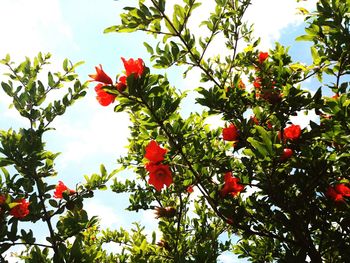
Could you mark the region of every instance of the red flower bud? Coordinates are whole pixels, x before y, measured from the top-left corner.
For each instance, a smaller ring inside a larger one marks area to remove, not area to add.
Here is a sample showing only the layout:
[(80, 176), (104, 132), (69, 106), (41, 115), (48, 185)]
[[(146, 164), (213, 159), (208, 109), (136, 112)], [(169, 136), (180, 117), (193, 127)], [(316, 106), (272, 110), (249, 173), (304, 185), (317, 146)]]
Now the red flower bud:
[(284, 129), (284, 135), (283, 133), (284, 139), (294, 140), (296, 140), (300, 137), (301, 133), (301, 129), (299, 125), (296, 125), (292, 124)]
[(273, 129), (273, 126), (271, 122), (269, 120), (267, 123), (267, 128), (271, 130)]
[(345, 202), (344, 197), (350, 197), (350, 188), (344, 184), (342, 183), (338, 184), (337, 183), (334, 187), (330, 186), (328, 188), (326, 192), (326, 196), (336, 202)]
[(245, 90), (246, 86), (242, 80), (239, 80), (238, 84), (238, 88), (244, 90)]
[(188, 186), (186, 190), (188, 194), (189, 192), (189, 194), (193, 193), (194, 189), (193, 191), (193, 186), (191, 185), (189, 186)]
[(268, 57), (269, 56), (268, 52), (260, 52), (259, 55), (259, 63), (262, 64)]
[(280, 161), (285, 161), (293, 156), (293, 150), (289, 148), (285, 148), (283, 151), (283, 153), (280, 158), (282, 160)]
[(253, 86), (258, 89), (262, 88), (261, 87), (261, 78), (256, 78), (253, 83)]
[(229, 141), (236, 141), (239, 135), (239, 131), (238, 130), (234, 124), (230, 124), (229, 127), (225, 128), (223, 128), (222, 132), (223, 138), (224, 140)]
[(258, 119), (254, 116), (252, 116), (250, 117), (250, 121), (252, 121), (255, 125), (259, 125), (260, 124)]

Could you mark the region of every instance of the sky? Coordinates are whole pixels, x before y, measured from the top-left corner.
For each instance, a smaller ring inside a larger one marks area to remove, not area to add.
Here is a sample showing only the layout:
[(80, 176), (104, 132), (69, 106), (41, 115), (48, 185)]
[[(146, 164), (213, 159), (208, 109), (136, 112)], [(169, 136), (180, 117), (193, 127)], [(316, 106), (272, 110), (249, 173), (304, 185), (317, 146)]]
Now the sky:
[[(94, 73), (94, 67), (101, 63), (109, 75), (114, 76), (122, 72), (123, 68), (120, 57), (131, 58), (143, 58), (146, 65), (150, 65), (149, 56), (143, 45), (144, 41), (154, 43), (153, 37), (142, 33), (126, 34), (103, 34), (104, 29), (119, 22), (119, 16), (124, 6), (136, 4), (137, 0), (30, 0), (0, 0), (0, 15), (0, 59), (9, 53), (14, 61), (21, 62), (25, 56), (32, 57), (40, 51), (44, 53), (48, 52), (52, 53), (51, 70), (60, 70), (63, 59), (67, 57), (74, 62), (82, 60), (86, 63), (77, 69), (82, 81), (88, 80), (88, 74)], [(117, 167), (116, 159), (126, 153), (129, 119), (125, 113), (113, 113), (113, 107), (101, 107), (96, 101), (92, 83), (85, 98), (74, 104), (66, 113), (54, 122), (55, 131), (50, 132), (45, 138), (48, 150), (61, 153), (56, 162), (56, 168), (59, 174), (52, 182), (61, 180), (71, 187), (80, 182), (84, 182), (83, 175), (98, 172), (100, 163), (105, 164), (109, 172)], [(273, 47), (275, 40), (291, 47), (290, 52), (293, 58), (305, 62), (309, 61), (307, 44), (293, 42), (296, 36), (303, 34), (303, 18), (297, 14), (296, 7), (302, 5), (307, 8), (312, 8), (316, 0), (304, 1), (298, 4), (293, 0), (253, 0), (252, 6), (247, 10), (246, 19), (255, 24), (255, 35), (261, 37), (260, 50), (267, 50)], [(139, 221), (146, 226), (147, 231), (151, 232), (157, 224), (152, 211), (148, 211), (132, 214), (123, 210), (128, 206), (128, 197), (124, 195), (117, 195), (109, 191), (95, 193), (95, 198), (86, 201), (85, 208), (91, 216), (97, 213), (101, 218), (102, 227), (118, 228), (122, 226), (126, 228), (130, 227), (130, 221)], [(10, 99), (0, 90), (0, 129), (18, 128), (28, 125), (13, 109), (9, 109)], [(171, 84), (180, 89), (194, 89), (199, 84), (193, 81), (199, 77), (198, 71), (191, 72), (187, 79), (182, 79), (182, 69), (173, 69), (167, 73)], [(205, 19), (212, 9), (214, 0), (205, 0), (190, 23), (195, 34), (203, 34), (202, 28), (198, 28), (199, 22)], [(212, 49), (208, 50), (208, 56), (217, 55), (218, 50), (224, 50), (224, 43), (218, 39)], [(295, 117), (292, 121), (305, 127), (314, 115)], [(228, 252), (220, 257), (220, 262), (240, 262)], [(0, 65), (0, 80), (4, 80), (3, 73), (5, 68)], [(123, 178), (134, 176), (127, 172), (117, 176)], [(311, 90), (316, 90), (315, 83), (306, 83)], [(220, 120), (214, 119), (212, 125), (221, 125)], [(166, 3), (177, 3), (181, 1), (169, 0)], [(193, 97), (188, 99), (193, 103)], [(12, 262), (18, 262), (12, 258)]]

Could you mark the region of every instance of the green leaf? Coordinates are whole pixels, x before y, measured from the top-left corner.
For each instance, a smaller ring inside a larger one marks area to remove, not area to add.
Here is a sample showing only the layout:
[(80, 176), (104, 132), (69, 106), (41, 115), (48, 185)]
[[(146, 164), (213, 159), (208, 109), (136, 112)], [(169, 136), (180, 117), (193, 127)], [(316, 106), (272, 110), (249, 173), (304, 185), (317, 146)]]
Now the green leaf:
[(64, 59), (63, 64), (63, 68), (65, 71), (69, 71), (68, 64), (69, 63), (68, 59)]
[(146, 48), (148, 53), (150, 53), (152, 56), (154, 54), (154, 50), (153, 49), (147, 42), (143, 42), (143, 44)]
[(269, 153), (264, 144), (258, 141), (251, 137), (250, 136), (247, 140), (253, 147), (254, 148), (259, 152), (262, 157), (266, 157), (270, 154)]
[(303, 36), (299, 36), (294, 40), (299, 41), (314, 41), (315, 37), (316, 36), (310, 35), (301, 35)]
[(316, 48), (314, 47), (316, 46), (312, 46), (311, 48), (311, 52), (312, 58), (314, 62), (315, 65), (318, 65), (319, 64), (321, 60), (318, 52)]
[(107, 176), (107, 172), (104, 165), (102, 163), (100, 166), (100, 171), (102, 176), (105, 177)]
[(263, 142), (263, 144), (266, 148), (267, 149), (269, 154), (272, 155), (273, 155), (273, 151), (272, 142), (269, 133), (262, 127), (257, 125), (255, 128), (259, 133), (261, 138), (262, 138)]

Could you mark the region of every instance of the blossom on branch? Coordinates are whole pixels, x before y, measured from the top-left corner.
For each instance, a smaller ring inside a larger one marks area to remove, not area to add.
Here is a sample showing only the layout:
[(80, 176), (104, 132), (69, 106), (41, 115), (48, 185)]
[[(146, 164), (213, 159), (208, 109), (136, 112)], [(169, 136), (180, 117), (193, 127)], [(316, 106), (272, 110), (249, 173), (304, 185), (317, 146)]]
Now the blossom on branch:
[(126, 73), (126, 77), (129, 77), (133, 73), (135, 78), (140, 78), (142, 75), (144, 71), (144, 67), (145, 68), (143, 60), (140, 58), (139, 58), (136, 60), (135, 60), (131, 58), (128, 60), (127, 61), (124, 57), (120, 58), (122, 59)]
[(283, 148), (283, 152), (280, 158), (281, 161), (285, 161), (289, 159), (293, 156), (293, 150), (289, 148), (285, 148), (284, 150)]
[(259, 56), (258, 60), (259, 58), (259, 63), (261, 64), (267, 59), (269, 55), (268, 52), (261, 52), (260, 51)]
[(151, 162), (147, 164), (146, 165), (146, 169), (149, 173), (149, 178), (148, 183), (154, 186), (157, 191), (161, 191), (164, 185), (168, 188), (172, 183), (173, 181), (171, 172), (169, 166), (165, 164), (158, 164)]
[(75, 192), (75, 190), (69, 189), (62, 181), (58, 181), (60, 182), (56, 185), (54, 195), (55, 198), (62, 199), (63, 197), (63, 192), (65, 192), (70, 195), (74, 194)]
[(166, 154), (167, 150), (159, 146), (157, 142), (153, 140), (152, 139), (148, 145), (147, 145), (145, 149), (146, 153), (145, 153), (144, 157), (150, 161), (155, 163), (160, 162), (164, 160), (164, 155)]
[(95, 67), (96, 71), (96, 74), (92, 74), (88, 75), (93, 79), (89, 81), (94, 81), (101, 82), (95, 86), (96, 98), (99, 103), (103, 106), (107, 106), (114, 102), (116, 97), (116, 95), (115, 94), (111, 94), (104, 90), (104, 87), (107, 87), (112, 85), (113, 83), (112, 79), (103, 71), (102, 66), (103, 65), (99, 65), (99, 67)]
[(222, 129), (222, 135), (224, 140), (229, 141), (236, 141), (238, 139), (239, 133), (239, 132), (237, 128), (234, 124), (230, 124), (229, 127), (226, 127)]
[(95, 86), (95, 91), (97, 96), (96, 97), (97, 101), (103, 106), (107, 106), (115, 101), (116, 95), (108, 93), (102, 88), (106, 86), (100, 82), (99, 84)]
[(186, 189), (186, 192), (190, 194), (193, 193), (194, 189), (193, 190), (193, 185), (189, 185)]
[(292, 124), (284, 129), (284, 134), (283, 132), (284, 139), (295, 140), (296, 140), (300, 137), (301, 133), (301, 129), (299, 125), (296, 125)]
[(225, 181), (224, 187), (220, 190), (220, 195), (221, 197), (225, 197), (227, 194), (231, 194), (233, 197), (238, 195), (240, 192), (244, 190), (244, 185), (237, 183), (241, 180), (239, 178), (233, 177), (232, 172), (227, 172), (224, 177), (224, 181)]
[(10, 215), (11, 215), (16, 218), (21, 219), (25, 217), (29, 214), (29, 210), (28, 208), (30, 204), (30, 203), (25, 200), (23, 198), (16, 201), (17, 205), (13, 207), (10, 211)]
[(350, 188), (345, 185), (346, 184), (341, 183), (334, 186), (335, 187), (329, 186), (326, 192), (326, 196), (336, 202), (345, 202), (344, 197), (350, 197)]
[(92, 78), (93, 80), (90, 81), (95, 81), (103, 83), (107, 85), (112, 85), (113, 83), (112, 79), (103, 71), (101, 63), (98, 68), (96, 65), (95, 70), (96, 68), (96, 74), (89, 74), (88, 76)]
[(117, 90), (119, 90), (121, 92), (125, 90), (127, 86), (126, 80), (126, 76), (121, 76), (119, 79), (118, 83), (116, 85)]

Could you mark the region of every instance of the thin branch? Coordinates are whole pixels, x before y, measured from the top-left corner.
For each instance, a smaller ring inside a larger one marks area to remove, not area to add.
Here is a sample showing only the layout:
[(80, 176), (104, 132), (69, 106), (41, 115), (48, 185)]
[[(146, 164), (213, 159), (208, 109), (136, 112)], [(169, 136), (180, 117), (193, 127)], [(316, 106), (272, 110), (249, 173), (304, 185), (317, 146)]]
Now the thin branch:
[(139, 31), (143, 31), (149, 33), (160, 35), (163, 35), (174, 36), (172, 37), (177, 36), (173, 34), (168, 32), (156, 31), (151, 30), (147, 29), (138, 29)]
[(200, 61), (197, 60), (196, 57), (189, 46), (187, 42), (183, 37), (180, 32), (176, 29), (172, 22), (163, 11), (162, 11), (154, 0), (150, 0), (153, 4), (158, 10), (162, 15), (163, 17), (171, 27), (174, 32), (175, 32), (177, 37), (179, 37), (179, 38), (186, 48), (188, 52), (191, 56), (196, 62), (196, 66), (200, 68), (203, 72), (205, 72), (208, 77), (218, 86), (220, 86), (220, 84), (210, 73), (210, 72), (201, 65)]
[[(231, 74), (234, 64), (235, 63), (233, 63), (236, 57), (238, 48), (238, 41), (240, 40), (239, 31), (239, 27), (236, 25), (238, 24), (236, 20), (235, 22), (236, 26), (233, 34), (235, 43), (234, 44), (234, 53), (233, 53), (231, 61), (230, 61), (228, 73), (225, 79), (224, 80), (222, 85), (225, 86), (227, 79)], [(242, 11), (241, 15), (239, 18), (239, 20), (243, 20), (242, 19), (250, 3), (248, 3)]]
[(52, 247), (56, 255), (60, 256), (57, 244), (56, 236), (54, 232), (52, 224), (51, 225), (50, 215), (49, 215), (45, 205), (45, 201), (43, 197), (43, 194), (40, 187), (39, 188), (40, 180), (40, 179), (35, 176), (33, 177), (35, 180), (38, 192), (38, 196), (40, 200), (44, 214), (44, 220), (47, 224), (50, 234), (52, 245)]
[(223, 14), (226, 9), (227, 2), (226, 0), (225, 6), (222, 11), (222, 12), (219, 17), (215, 23), (215, 24), (212, 30), (211, 29), (211, 34), (207, 43), (202, 52), (202, 54), (199, 60), (199, 61), (203, 61), (202, 60), (211, 42), (214, 38), (214, 36), (218, 33), (216, 32), (217, 30), (220, 22), (221, 22)]
[(53, 248), (53, 246), (49, 245), (42, 244), (36, 243), (29, 244), (24, 242), (14, 242), (10, 244), (13, 245), (28, 245), (33, 246), (31, 245), (37, 246), (49, 248)]
[[(177, 235), (175, 243), (175, 248), (179, 247), (178, 246), (178, 244), (180, 236), (180, 232), (182, 216), (183, 204), (183, 202), (181, 192), (179, 193), (179, 197), (180, 205), (178, 215), (177, 230), (177, 234), (175, 235)], [(180, 252), (179, 250), (176, 252)]]

